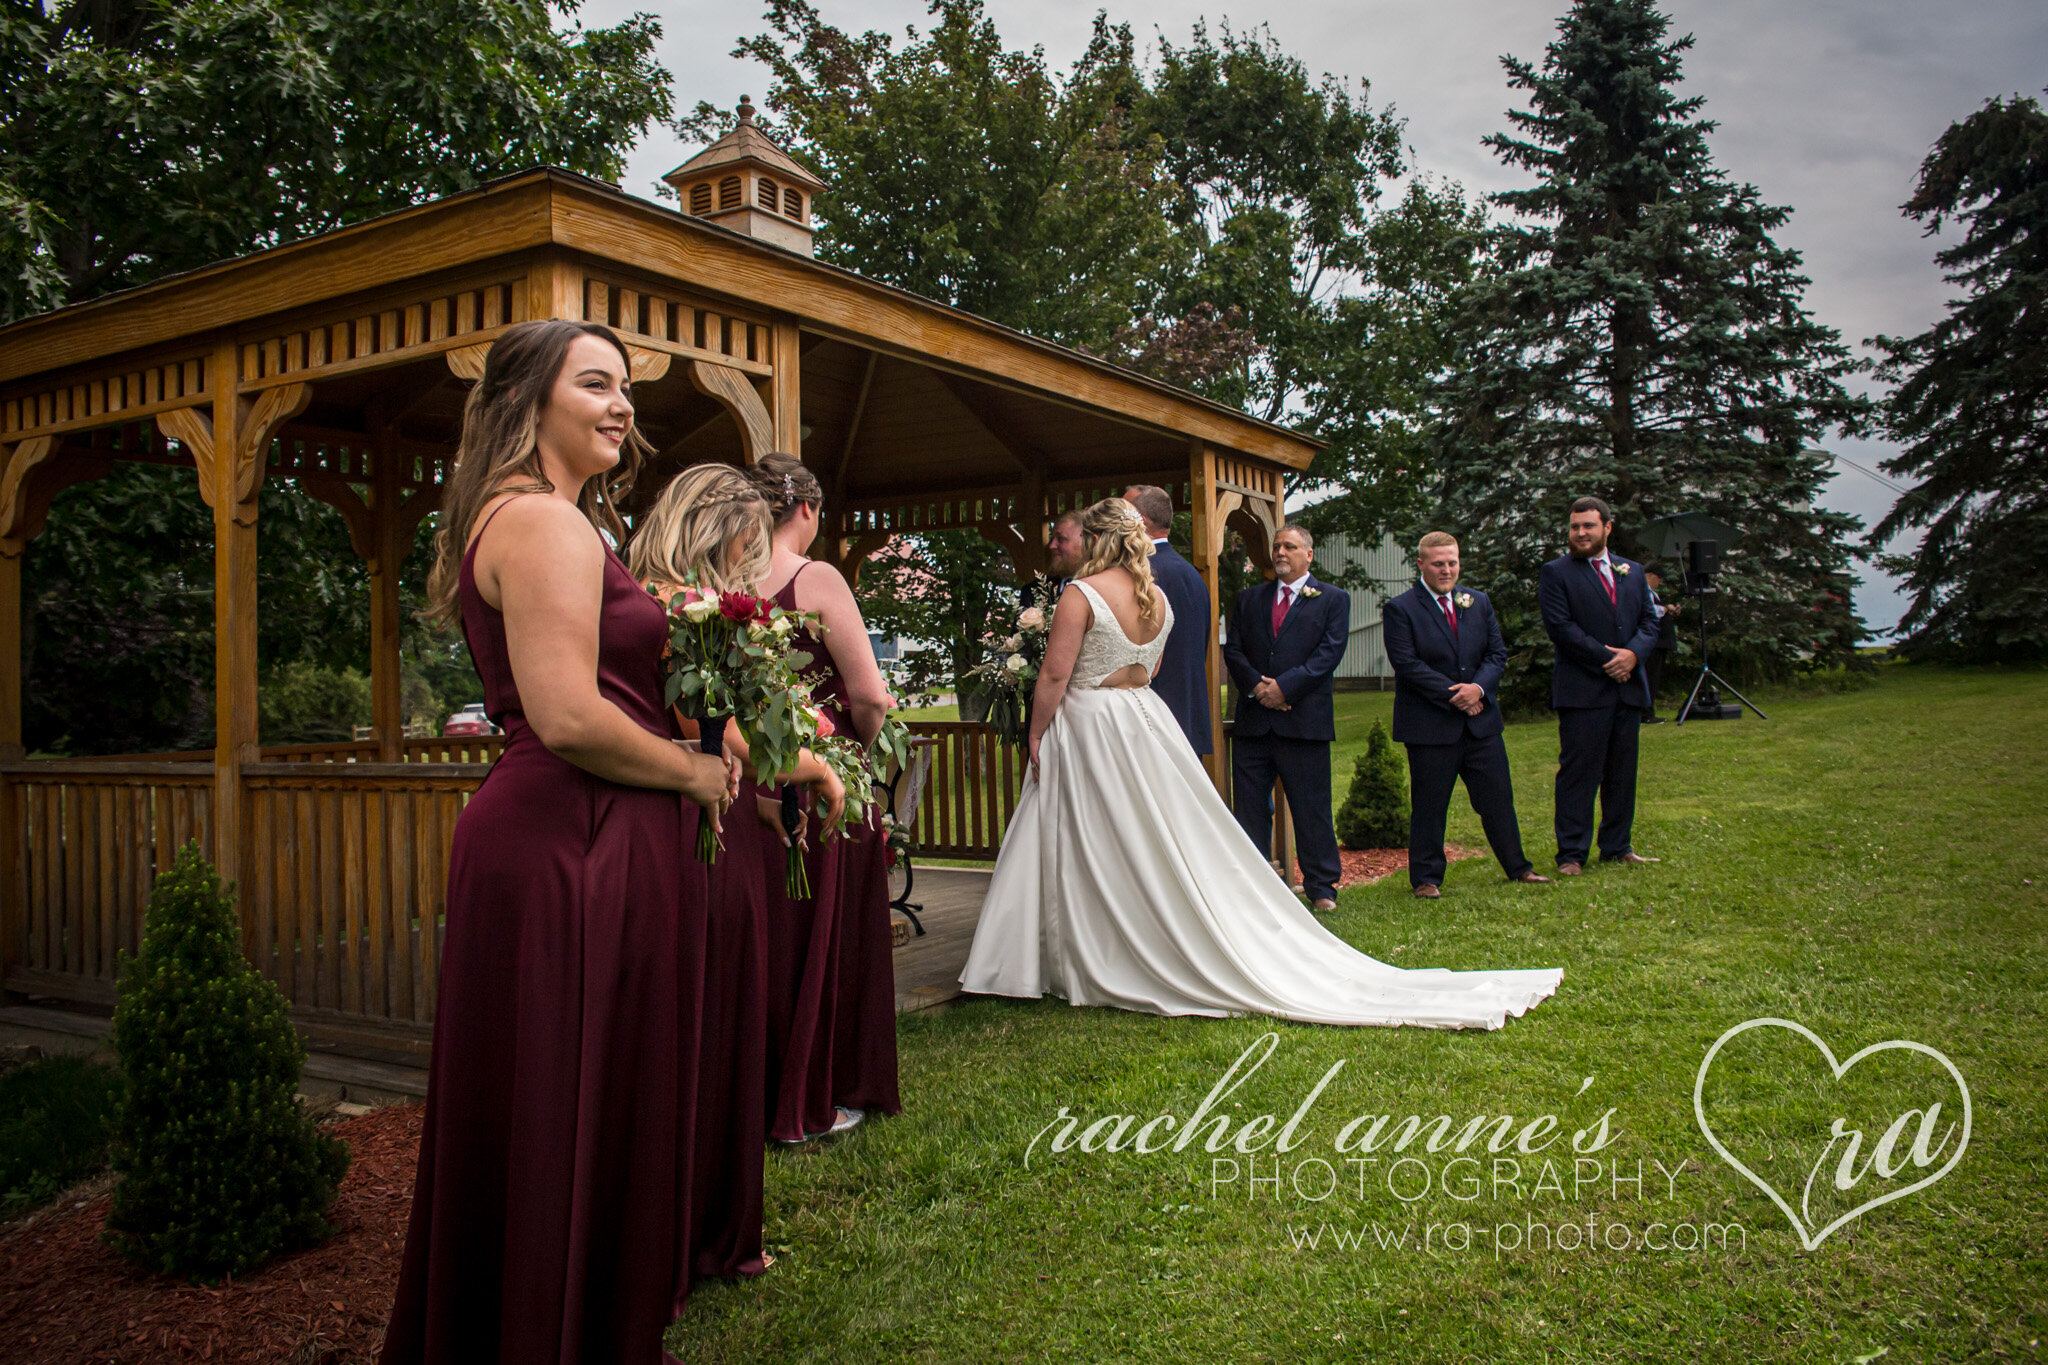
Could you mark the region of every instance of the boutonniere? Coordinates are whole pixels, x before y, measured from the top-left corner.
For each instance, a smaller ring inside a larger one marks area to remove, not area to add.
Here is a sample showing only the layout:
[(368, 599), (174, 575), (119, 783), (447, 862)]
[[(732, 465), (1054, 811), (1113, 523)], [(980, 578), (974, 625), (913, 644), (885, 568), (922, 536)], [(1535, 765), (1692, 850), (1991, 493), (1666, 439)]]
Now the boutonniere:
[(1614, 569), (1617, 575), (1624, 576), (1631, 572), (1631, 566), (1625, 562), (1614, 564)]
[(1313, 586), (1303, 588), (1299, 595), (1302, 599), (1314, 599), (1321, 595), (1320, 589)]
[(1461, 592), (1454, 597), (1455, 604), (1462, 610), (1471, 608), (1475, 600), (1470, 592)]

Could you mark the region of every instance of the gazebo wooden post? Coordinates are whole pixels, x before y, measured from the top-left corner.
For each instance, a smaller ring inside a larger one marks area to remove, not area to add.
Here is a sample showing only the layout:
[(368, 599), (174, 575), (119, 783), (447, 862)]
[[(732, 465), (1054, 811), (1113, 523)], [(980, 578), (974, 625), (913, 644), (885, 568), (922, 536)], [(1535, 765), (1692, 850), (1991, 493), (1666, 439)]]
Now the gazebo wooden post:
[(1210, 698), (1211, 752), (1205, 761), (1219, 794), (1229, 801), (1229, 763), (1223, 736), (1223, 672), (1220, 647), (1220, 563), (1224, 526), (1217, 499), (1215, 455), (1206, 442), (1191, 441), (1189, 447), (1193, 563), (1208, 589), (1210, 616), (1209, 642), (1206, 659), (1206, 678)]
[(405, 518), (400, 515), (401, 484), (396, 434), (390, 425), (379, 420), (373, 424), (372, 479), (369, 507), (373, 548), (368, 564), (370, 579), (370, 645), (372, 684), (372, 721), (378, 745), (378, 762), (401, 761), (403, 731), (400, 584), (401, 569), (407, 551)]
[[(21, 590), (24, 546), (0, 542), (0, 763), (23, 759)], [(26, 898), (20, 858), (23, 821), (19, 785), (0, 778), (0, 1004), (15, 1003), (3, 985), (9, 974), (23, 965), (26, 931)]]
[(774, 450), (802, 458), (801, 387), (801, 356), (800, 333), (794, 318), (778, 318), (772, 328), (772, 363), (774, 372), (771, 384), (771, 413)]
[[(242, 766), (259, 760), (256, 557), (257, 499), (271, 436), (284, 421), (302, 411), (312, 395), (309, 384), (284, 384), (262, 390), (252, 402), (238, 394), (239, 354), (233, 338), (223, 338), (208, 360), (212, 399), (210, 419), (198, 409), (179, 409), (163, 414), (161, 423), (194, 457), (202, 497), (213, 510), (215, 530), (216, 733), (215, 765), (214, 862), (224, 879), (242, 882), (246, 877)], [(251, 908), (244, 899), (245, 936)]]

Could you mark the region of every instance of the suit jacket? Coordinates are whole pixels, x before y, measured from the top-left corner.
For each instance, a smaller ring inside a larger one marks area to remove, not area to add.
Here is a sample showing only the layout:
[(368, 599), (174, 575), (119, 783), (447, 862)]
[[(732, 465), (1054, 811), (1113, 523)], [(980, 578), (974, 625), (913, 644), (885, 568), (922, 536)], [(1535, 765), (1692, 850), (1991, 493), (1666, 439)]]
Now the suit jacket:
[[(1539, 604), (1544, 625), (1555, 645), (1551, 704), (1554, 709), (1604, 707), (1616, 703), (1648, 709), (1651, 704), (1644, 668), (1658, 635), (1658, 620), (1640, 565), (1610, 552), (1610, 563), (1616, 575), (1616, 601), (1611, 605), (1593, 562), (1566, 555), (1543, 564), (1539, 577)], [(1611, 646), (1630, 649), (1641, 661), (1625, 685), (1614, 681), (1602, 671)]]
[[(1458, 622), (1455, 636), (1438, 603), (1419, 585), (1383, 604), (1383, 643), (1397, 680), (1392, 719), (1392, 737), (1396, 742), (1431, 745), (1455, 743), (1466, 731), (1479, 739), (1500, 733), (1504, 726), (1496, 692), (1507, 660), (1504, 639), (1487, 595), (1463, 586), (1452, 591)], [(1449, 688), (1462, 683), (1478, 683), (1485, 695), (1485, 707), (1475, 716), (1468, 716), (1450, 703)], [(1470, 606), (1457, 607), (1459, 596), (1470, 598)]]
[(1175, 624), (1164, 649), (1159, 669), (1151, 685), (1178, 721), (1198, 755), (1207, 755), (1212, 750), (1207, 655), (1212, 629), (1209, 590), (1196, 569), (1167, 543), (1155, 543), (1150, 565), (1157, 586), (1172, 608)]
[[(1333, 677), (1349, 639), (1349, 594), (1310, 575), (1303, 580), (1303, 588), (1316, 588), (1316, 597), (1297, 596), (1276, 637), (1271, 624), (1278, 579), (1242, 591), (1234, 602), (1229, 633), (1221, 654), (1240, 692), (1235, 715), (1235, 735), (1246, 738), (1273, 737), (1334, 741)], [(1274, 678), (1291, 709), (1284, 712), (1266, 707), (1251, 695), (1252, 688), (1265, 676)]]

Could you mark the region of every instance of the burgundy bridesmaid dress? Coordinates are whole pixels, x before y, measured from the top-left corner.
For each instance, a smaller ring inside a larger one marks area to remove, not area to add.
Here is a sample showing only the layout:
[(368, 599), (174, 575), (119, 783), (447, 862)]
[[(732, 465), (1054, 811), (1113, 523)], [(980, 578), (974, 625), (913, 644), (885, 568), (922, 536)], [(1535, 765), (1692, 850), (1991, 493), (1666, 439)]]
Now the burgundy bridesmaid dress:
[[(507, 734), (503, 753), (458, 820), (453, 839), (428, 1098), (406, 1249), (381, 1361), (386, 1365), (483, 1361), (651, 1365), (669, 1359), (660, 1343), (700, 1266), (758, 1267), (762, 1171), (758, 1103), (733, 1105), (732, 1096), (757, 1097), (766, 1078), (716, 1033), (747, 1014), (748, 974), (728, 971), (732, 915), (713, 901), (706, 868), (692, 854), (699, 808), (676, 793), (611, 784), (550, 753), (527, 724), (512, 678), (502, 616), (481, 599), (472, 575), (473, 547), (462, 563), (459, 590), (464, 629), (493, 719)], [(600, 620), (599, 691), (647, 731), (672, 737), (658, 673), (666, 616), (608, 550)]]
[[(830, 1129), (839, 1105), (892, 1115), (899, 1113), (894, 984), (885, 840), (879, 828), (854, 826), (843, 836), (820, 841), (814, 831), (806, 861), (814, 899), (796, 902), (783, 895), (783, 847), (766, 838), (769, 901), (768, 964), (769, 1136), (792, 1141)], [(813, 656), (814, 698), (840, 735), (854, 736), (846, 685), (821, 639), (801, 631), (795, 644)], [(808, 564), (775, 596), (777, 605), (796, 611), (796, 582)]]

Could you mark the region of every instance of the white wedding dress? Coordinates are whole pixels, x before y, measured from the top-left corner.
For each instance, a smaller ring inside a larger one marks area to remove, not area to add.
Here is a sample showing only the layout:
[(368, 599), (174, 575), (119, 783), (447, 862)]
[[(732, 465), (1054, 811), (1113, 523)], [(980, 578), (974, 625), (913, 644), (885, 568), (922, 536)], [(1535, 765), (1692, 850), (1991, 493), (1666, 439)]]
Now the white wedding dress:
[(1495, 1029), (1554, 993), (1562, 969), (1479, 971), (1395, 968), (1360, 952), (1330, 933), (1289, 890), (1236, 824), (1164, 703), (1150, 687), (1102, 688), (1101, 681), (1130, 664), (1155, 667), (1173, 621), (1146, 645), (1132, 644), (1097, 591), (1077, 581), (1094, 612), (1057, 715), (1043, 736), (1038, 776), (1027, 776), (992, 877), (961, 984), (966, 992), (1032, 998), (1051, 993), (1072, 1003), (1170, 1015), (1226, 1016), (1256, 1014), (1325, 1024)]

